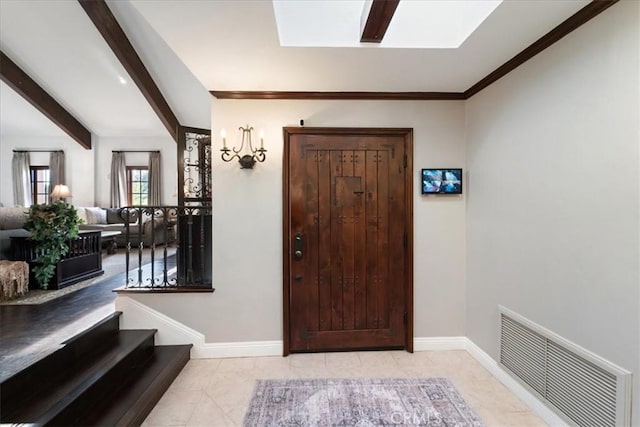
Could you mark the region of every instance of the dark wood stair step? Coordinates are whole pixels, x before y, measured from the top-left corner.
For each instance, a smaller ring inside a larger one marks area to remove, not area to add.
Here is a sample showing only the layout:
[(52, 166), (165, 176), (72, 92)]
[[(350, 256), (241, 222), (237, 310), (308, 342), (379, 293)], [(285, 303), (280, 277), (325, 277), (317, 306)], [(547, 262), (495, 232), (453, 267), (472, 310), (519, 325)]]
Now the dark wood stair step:
[(193, 345), (172, 345), (170, 346), (155, 346), (154, 355), (140, 371), (138, 376), (132, 376), (129, 381), (122, 383), (121, 387), (102, 399), (103, 407), (85, 414), (76, 425), (140, 426), (151, 411), (190, 359), (190, 350)]
[(113, 376), (119, 377), (128, 372), (132, 372), (144, 365), (153, 354), (155, 330), (120, 330), (111, 341), (109, 347), (97, 347), (97, 350), (85, 355), (83, 359), (77, 360), (65, 368), (62, 375), (57, 375), (53, 372), (43, 377), (41, 383), (34, 393), (9, 408), (3, 406), (0, 422), (29, 423), (46, 424), (54, 421), (64, 423), (86, 403), (87, 396), (92, 396), (99, 390), (107, 390)]
[(66, 370), (80, 361), (85, 360), (93, 353), (111, 344), (114, 338), (119, 333), (119, 319), (122, 312), (115, 312), (64, 342), (64, 346), (0, 383), (0, 407), (4, 408), (1, 418), (3, 421), (7, 412), (5, 408), (14, 408), (26, 400), (31, 400), (38, 389), (42, 388), (44, 380), (53, 376), (63, 376)]

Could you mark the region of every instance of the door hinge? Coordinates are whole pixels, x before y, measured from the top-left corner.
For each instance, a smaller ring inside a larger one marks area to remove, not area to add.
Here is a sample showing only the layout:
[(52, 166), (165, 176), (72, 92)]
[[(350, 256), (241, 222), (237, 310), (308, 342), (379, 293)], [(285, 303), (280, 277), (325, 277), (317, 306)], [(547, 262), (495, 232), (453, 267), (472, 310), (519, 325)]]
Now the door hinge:
[(407, 155), (405, 154), (403, 160), (403, 164), (405, 170), (407, 168), (408, 160)]
[(408, 313), (405, 311), (403, 315), (403, 321), (404, 325), (407, 325), (408, 321)]

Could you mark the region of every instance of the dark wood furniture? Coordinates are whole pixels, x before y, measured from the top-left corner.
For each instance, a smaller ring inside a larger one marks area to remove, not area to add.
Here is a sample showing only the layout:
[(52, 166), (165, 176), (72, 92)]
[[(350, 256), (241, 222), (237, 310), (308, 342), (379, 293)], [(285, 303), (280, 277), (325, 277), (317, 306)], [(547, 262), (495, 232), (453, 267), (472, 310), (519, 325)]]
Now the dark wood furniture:
[(111, 255), (116, 253), (118, 245), (116, 240), (117, 236), (121, 235), (123, 233), (120, 231), (102, 231), (101, 234), (102, 244), (106, 245), (107, 249), (107, 255)]
[[(60, 289), (75, 283), (103, 274), (101, 251), (101, 231), (81, 231), (78, 237), (69, 241), (69, 252), (58, 262), (56, 273), (49, 284), (48, 289)], [(28, 261), (31, 273), (38, 255), (33, 242), (27, 237), (11, 237), (11, 259), (18, 261)], [(40, 288), (32, 272), (29, 281), (29, 289), (35, 289)]]

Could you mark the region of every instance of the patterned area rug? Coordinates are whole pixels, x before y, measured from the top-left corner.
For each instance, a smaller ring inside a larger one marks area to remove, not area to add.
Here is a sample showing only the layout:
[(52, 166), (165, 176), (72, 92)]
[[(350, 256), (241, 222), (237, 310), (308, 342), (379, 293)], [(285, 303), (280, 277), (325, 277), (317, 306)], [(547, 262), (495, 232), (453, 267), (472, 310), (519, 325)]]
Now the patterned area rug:
[(383, 378), (379, 379), (312, 379), (290, 380), (258, 380), (252, 399), (244, 419), (244, 427), (280, 426), (484, 426), (482, 421), (471, 407), (466, 403), (450, 380), (446, 378)]

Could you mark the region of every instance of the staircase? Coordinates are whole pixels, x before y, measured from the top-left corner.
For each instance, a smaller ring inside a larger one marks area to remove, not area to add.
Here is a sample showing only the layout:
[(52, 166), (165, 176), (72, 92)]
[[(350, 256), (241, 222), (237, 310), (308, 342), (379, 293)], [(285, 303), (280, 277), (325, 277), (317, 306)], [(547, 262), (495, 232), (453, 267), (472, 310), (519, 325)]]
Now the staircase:
[(66, 342), (63, 347), (0, 384), (0, 423), (18, 424), (57, 425), (98, 425), (125, 426), (141, 424), (190, 358), (190, 345), (154, 346), (154, 336), (157, 330), (119, 330), (120, 312), (116, 312)]

